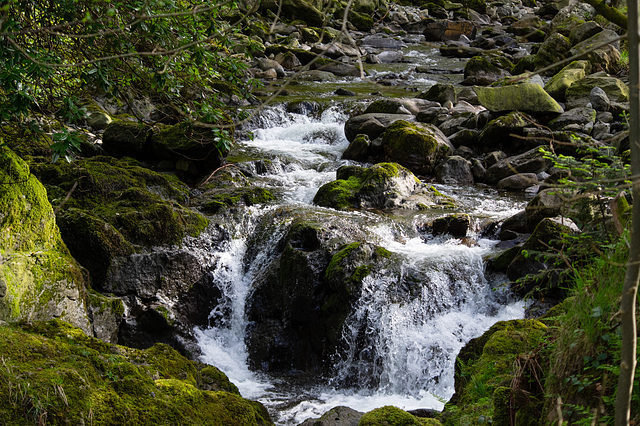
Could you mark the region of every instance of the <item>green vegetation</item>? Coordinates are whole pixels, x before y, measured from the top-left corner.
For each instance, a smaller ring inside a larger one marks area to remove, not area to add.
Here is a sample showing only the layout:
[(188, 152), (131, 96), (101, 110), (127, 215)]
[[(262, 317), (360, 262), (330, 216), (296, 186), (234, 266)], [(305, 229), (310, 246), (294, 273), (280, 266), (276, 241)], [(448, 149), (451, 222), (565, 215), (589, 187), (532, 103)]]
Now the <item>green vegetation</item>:
[(159, 343), (144, 351), (108, 344), (85, 335), (82, 331), (56, 319), (49, 322), (7, 326), (0, 326), (0, 351), (2, 358), (0, 369), (0, 419), (3, 423), (15, 425), (46, 424), (92, 424), (169, 425), (176, 424), (229, 425), (272, 425), (266, 410), (258, 403), (243, 399), (223, 373), (211, 366), (187, 360), (170, 347)]
[(441, 425), (439, 420), (427, 418), (419, 418), (394, 406), (386, 406), (372, 410), (365, 414), (361, 419), (358, 426), (437, 426)]

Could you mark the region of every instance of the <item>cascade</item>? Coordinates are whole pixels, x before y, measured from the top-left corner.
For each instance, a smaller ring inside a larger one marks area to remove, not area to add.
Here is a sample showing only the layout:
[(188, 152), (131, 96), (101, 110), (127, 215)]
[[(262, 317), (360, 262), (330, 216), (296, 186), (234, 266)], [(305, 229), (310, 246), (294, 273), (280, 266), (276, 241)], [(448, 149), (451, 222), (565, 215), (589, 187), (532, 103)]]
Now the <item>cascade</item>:
[[(235, 150), (240, 157), (265, 159), (268, 163), (257, 170), (255, 163), (248, 163), (260, 184), (278, 194), (279, 205), (247, 208), (227, 223), (231, 237), (224, 246), (211, 253), (211, 273), (223, 296), (219, 305), (211, 314), (209, 328), (196, 330), (203, 361), (219, 367), (239, 388), (244, 397), (259, 400), (269, 408), (276, 424), (296, 425), (308, 418), (318, 417), (339, 404), (366, 411), (385, 405), (395, 405), (405, 409), (429, 408), (441, 409), (454, 392), (453, 372), (456, 355), (466, 342), (480, 335), (497, 321), (523, 317), (524, 303), (514, 300), (501, 285), (505, 277), (485, 276), (483, 260), (494, 248), (495, 243), (476, 234), (471, 236), (477, 243), (467, 246), (458, 239), (445, 236), (432, 237), (419, 234), (415, 225), (452, 212), (432, 211), (374, 212), (370, 211), (342, 212), (314, 206), (312, 200), (319, 187), (334, 179), (338, 166), (354, 164), (339, 158), (348, 145), (343, 129), (351, 104), (335, 102), (315, 116), (288, 113), (283, 105), (266, 106), (252, 120), (249, 129), (252, 135), (239, 143)], [(376, 269), (363, 280), (360, 296), (354, 303), (342, 329), (339, 350), (330, 356), (331, 372), (326, 376), (273, 374), (252, 370), (246, 343), (249, 321), (247, 311), (255, 284), (266, 272), (278, 253), (278, 244), (286, 235), (294, 217), (307, 217), (335, 228), (343, 228), (343, 234), (387, 250), (395, 259), (392, 267)], [(524, 201), (502, 196), (491, 189), (438, 186), (439, 190), (453, 197), (461, 212), (468, 213), (477, 224), (506, 218), (524, 207)], [(411, 56), (423, 61), (432, 61), (415, 53)]]

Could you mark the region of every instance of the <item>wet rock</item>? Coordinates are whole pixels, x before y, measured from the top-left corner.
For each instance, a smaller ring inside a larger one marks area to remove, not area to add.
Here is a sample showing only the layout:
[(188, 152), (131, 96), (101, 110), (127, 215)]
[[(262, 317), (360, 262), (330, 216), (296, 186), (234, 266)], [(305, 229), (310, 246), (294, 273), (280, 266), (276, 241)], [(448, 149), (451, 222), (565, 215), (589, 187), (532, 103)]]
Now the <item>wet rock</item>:
[(509, 111), (523, 111), (532, 113), (557, 114), (561, 114), (563, 111), (562, 107), (538, 84), (526, 83), (498, 87), (478, 87), (474, 88), (478, 96), (478, 100), (481, 105), (489, 110), (494, 112)]
[(535, 148), (524, 153), (501, 160), (488, 168), (486, 178), (488, 182), (494, 184), (506, 177), (521, 173), (531, 173), (536, 174), (549, 168), (551, 164), (537, 148)]
[(357, 44), (364, 48), (387, 49), (401, 49), (406, 47), (406, 43), (399, 39), (394, 37), (387, 36), (380, 34), (376, 34), (363, 37), (362, 39), (358, 40)]
[(439, 106), (439, 104), (435, 101), (418, 98), (392, 98), (388, 99), (379, 99), (370, 104), (365, 110), (363, 114), (381, 113), (386, 114), (411, 114), (416, 115), (421, 111), (425, 110), (432, 107)]
[(334, 74), (327, 71), (315, 70), (306, 70), (308, 71), (303, 71), (295, 74), (294, 80), (301, 81), (309, 81), (330, 82), (335, 81), (338, 79)]
[(400, 51), (384, 51), (379, 53), (378, 52), (377, 56), (381, 63), (394, 63), (401, 62), (404, 58), (404, 54)]
[(423, 34), (427, 41), (434, 41), (457, 40), (463, 35), (470, 39), (474, 39), (476, 34), (477, 28), (475, 24), (469, 21), (448, 21), (439, 21), (427, 23)]
[(318, 102), (312, 101), (297, 101), (293, 102), (288, 102), (286, 108), (287, 112), (299, 114), (304, 115), (308, 115), (316, 113), (320, 110), (320, 106)]
[(470, 185), (474, 184), (474, 179), (471, 170), (471, 164), (466, 158), (455, 155), (449, 157), (436, 168), (436, 178), (439, 183), (448, 184), (457, 184)]
[(527, 215), (525, 210), (523, 210), (504, 220), (501, 225), (499, 237), (503, 241), (515, 238), (519, 234), (529, 233), (529, 229), (527, 225)]
[(396, 162), (406, 167), (414, 173), (427, 175), (433, 173), (435, 166), (439, 163), (452, 151), (453, 147), (446, 136), (434, 125), (419, 123), (411, 123), (400, 119), (387, 128), (382, 136), (382, 145), (385, 161)]
[(380, 136), (391, 124), (399, 120), (411, 121), (416, 119), (412, 114), (393, 114), (371, 113), (369, 114), (364, 114), (352, 117), (345, 122), (345, 135), (349, 141), (353, 141), (358, 134), (366, 134), (370, 139), (373, 140)]
[(514, 175), (506, 177), (497, 182), (496, 187), (500, 189), (512, 191), (521, 191), (539, 183), (538, 179), (535, 173), (519, 173)]
[(480, 131), (475, 129), (462, 129), (449, 136), (449, 140), (454, 147), (469, 146), (471, 147), (476, 145), (479, 139)]
[(474, 178), (476, 182), (484, 182), (486, 178), (486, 169), (482, 163), (479, 159), (475, 158), (476, 159), (471, 160), (472, 165), (471, 166), (471, 170)]
[(561, 102), (566, 101), (566, 90), (574, 83), (585, 77), (591, 68), (589, 62), (583, 60), (572, 62), (557, 73), (545, 84), (544, 88), (553, 98)]
[(319, 54), (323, 54), (328, 57), (332, 59), (337, 59), (341, 58), (345, 56), (352, 57), (356, 57), (362, 54), (361, 50), (356, 47), (347, 44), (336, 42), (332, 42), (334, 43), (316, 45), (312, 47), (311, 51)]
[(320, 418), (308, 419), (298, 426), (358, 426), (359, 423), (364, 413), (352, 409), (348, 407), (339, 406), (333, 408), (325, 413)]
[(352, 91), (343, 88), (339, 88), (334, 92), (336, 95), (343, 96), (356, 96), (356, 93)]
[(351, 64), (345, 63), (329, 60), (322, 60), (313, 64), (313, 68), (318, 70), (323, 71), (329, 72), (339, 77), (344, 77), (349, 76), (358, 77), (361, 75), (360, 70), (357, 66)]
[(454, 214), (434, 220), (430, 227), (431, 231), (434, 236), (448, 234), (455, 238), (465, 238), (471, 222), (470, 217), (466, 214)]
[(441, 202), (449, 204), (450, 200), (436, 196), (424, 185), (406, 168), (394, 163), (380, 163), (368, 168), (355, 166), (343, 166), (338, 169), (336, 180), (326, 184), (321, 187), (314, 198), (314, 203), (324, 207), (331, 207), (336, 209), (367, 208), (389, 209), (394, 208), (415, 208), (433, 206)]
[(284, 69), (282, 65), (276, 61), (271, 59), (265, 58), (258, 58), (258, 68), (262, 70), (262, 71), (275, 70), (277, 78), (283, 78), (286, 74)]
[(446, 44), (439, 47), (439, 51), (441, 55), (445, 57), (464, 58), (472, 58), (476, 56), (480, 55), (484, 52), (482, 49), (471, 47), (467, 44), (462, 42), (452, 41), (447, 41)]
[(344, 159), (358, 161), (362, 162), (366, 162), (370, 155), (371, 142), (368, 136), (364, 134), (358, 134), (343, 153), (342, 158)]

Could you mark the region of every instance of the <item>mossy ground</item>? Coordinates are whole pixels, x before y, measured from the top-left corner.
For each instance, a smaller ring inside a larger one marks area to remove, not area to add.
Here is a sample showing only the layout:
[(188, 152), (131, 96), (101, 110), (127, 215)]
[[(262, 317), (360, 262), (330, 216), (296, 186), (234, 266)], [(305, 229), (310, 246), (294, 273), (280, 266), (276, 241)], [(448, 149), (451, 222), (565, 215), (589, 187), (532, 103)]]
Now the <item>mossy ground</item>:
[(0, 423), (15, 425), (46, 424), (209, 425), (265, 425), (272, 424), (266, 411), (260, 404), (240, 398), (236, 389), (221, 372), (213, 367), (187, 360), (167, 345), (158, 344), (144, 351), (107, 344), (99, 340), (85, 336), (81, 331), (57, 320), (25, 325), (0, 326), (0, 351), (3, 363), (0, 367)]
[(365, 414), (361, 419), (358, 426), (437, 426), (441, 425), (439, 420), (428, 418), (419, 418), (394, 406), (386, 406), (372, 410)]

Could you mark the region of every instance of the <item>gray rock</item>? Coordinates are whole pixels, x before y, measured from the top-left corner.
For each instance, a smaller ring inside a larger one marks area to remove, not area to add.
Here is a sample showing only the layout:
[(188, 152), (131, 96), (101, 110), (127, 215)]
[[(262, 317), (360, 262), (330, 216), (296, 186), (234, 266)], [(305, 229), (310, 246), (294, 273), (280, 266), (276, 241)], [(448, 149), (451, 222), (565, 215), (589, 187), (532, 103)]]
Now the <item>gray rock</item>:
[(589, 97), (591, 103), (593, 108), (597, 111), (608, 111), (610, 107), (610, 101), (605, 91), (599, 87), (594, 87), (591, 91)]
[(466, 158), (455, 155), (449, 157), (436, 168), (436, 178), (439, 183), (449, 184), (474, 185), (474, 178), (471, 169), (471, 164)]
[(605, 91), (610, 101), (617, 102), (627, 102), (629, 99), (629, 90), (627, 85), (619, 79), (611, 76), (603, 72), (599, 72), (587, 76), (580, 80), (573, 83), (566, 91), (566, 108), (569, 109), (586, 106), (591, 100), (590, 95), (593, 88), (598, 87)]
[(535, 173), (519, 173), (514, 175), (506, 177), (500, 180), (496, 185), (498, 189), (502, 189), (512, 191), (519, 191), (524, 190), (534, 185), (537, 185), (539, 181)]
[(604, 30), (601, 26), (594, 21), (589, 21), (584, 23), (577, 26), (571, 30), (569, 34), (569, 38), (574, 46), (575, 45), (595, 35)]
[(619, 44), (619, 36), (614, 31), (606, 29), (573, 46), (569, 52), (569, 56), (584, 54), (589, 62), (595, 67), (599, 69), (603, 69), (609, 72), (614, 72), (617, 65), (620, 59)]
[(112, 121), (111, 117), (107, 114), (103, 112), (92, 112), (87, 118), (87, 124), (92, 128), (96, 130), (103, 130), (107, 128), (107, 127)]
[(357, 426), (364, 413), (352, 409), (347, 407), (339, 406), (331, 409), (319, 418), (313, 419), (307, 419), (298, 426)]
[(521, 173), (533, 173), (535, 174), (548, 169), (551, 165), (550, 160), (546, 159), (542, 153), (536, 148), (522, 154), (506, 158), (489, 167), (487, 170), (486, 180), (490, 183), (495, 184), (506, 177)]
[(549, 127), (553, 130), (579, 131), (586, 134), (590, 134), (596, 119), (596, 110), (587, 107), (583, 108), (578, 107), (567, 111), (549, 122)]
[(345, 122), (345, 135), (349, 141), (353, 141), (358, 134), (366, 134), (371, 140), (375, 139), (379, 136), (394, 122), (399, 120), (412, 121), (416, 119), (413, 115), (403, 114), (393, 114), (372, 113), (368, 114), (364, 114), (352, 117)]
[(504, 241), (513, 238), (514, 234), (521, 234), (529, 232), (527, 226), (526, 216), (526, 212), (527, 211), (523, 210), (504, 220), (501, 226), (501, 230), (499, 236), (500, 239)]
[(402, 62), (404, 55), (401, 51), (392, 51), (388, 50), (386, 51), (380, 52), (377, 56), (381, 63), (391, 63)]

